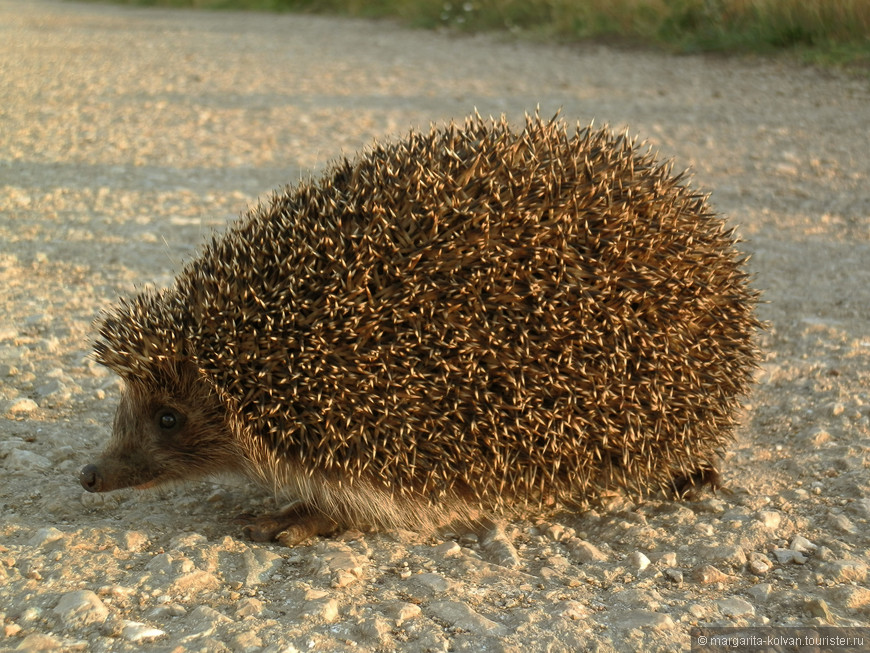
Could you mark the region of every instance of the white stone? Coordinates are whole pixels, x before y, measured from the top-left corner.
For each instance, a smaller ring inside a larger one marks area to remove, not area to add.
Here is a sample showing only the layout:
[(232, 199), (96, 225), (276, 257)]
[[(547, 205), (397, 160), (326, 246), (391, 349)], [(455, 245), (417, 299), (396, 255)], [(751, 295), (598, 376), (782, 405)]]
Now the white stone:
[(628, 564), (639, 573), (645, 570), (651, 563), (651, 562), (647, 556), (641, 552), (635, 551), (628, 557)]
[(755, 613), (755, 609), (750, 603), (743, 599), (738, 597), (729, 597), (715, 602), (720, 612), (725, 616), (732, 617), (753, 616)]
[(797, 535), (792, 540), (789, 548), (803, 554), (812, 554), (817, 550), (818, 546), (803, 536)]
[(125, 639), (134, 643), (141, 643), (151, 641), (166, 635), (165, 631), (152, 627), (140, 622), (130, 621), (125, 621), (121, 630), (121, 634)]
[(759, 511), (757, 516), (762, 525), (769, 530), (774, 530), (779, 527), (782, 518), (781, 513), (769, 510)]
[(568, 544), (570, 553), (581, 562), (587, 563), (603, 561), (607, 560), (607, 555), (592, 544), (584, 540), (577, 538), (572, 538)]
[(70, 628), (78, 628), (92, 624), (100, 624), (105, 621), (109, 613), (108, 609), (94, 592), (89, 590), (80, 590), (67, 593), (63, 595), (54, 609), (54, 613), (58, 615), (65, 625)]
[(434, 548), (434, 553), (440, 556), (447, 557), (456, 557), (461, 555), (462, 548), (453, 540), (441, 543)]
[(38, 530), (27, 544), (32, 547), (41, 547), (59, 540), (64, 537), (64, 533), (55, 527), (45, 527)]
[(780, 564), (787, 564), (791, 563), (800, 564), (804, 564), (807, 559), (803, 554), (796, 550), (776, 548), (772, 552)]
[(51, 468), (51, 461), (46, 457), (30, 451), (22, 449), (13, 449), (5, 459), (5, 463), (7, 467), (13, 470), (23, 470), (21, 471), (32, 470), (43, 471)]

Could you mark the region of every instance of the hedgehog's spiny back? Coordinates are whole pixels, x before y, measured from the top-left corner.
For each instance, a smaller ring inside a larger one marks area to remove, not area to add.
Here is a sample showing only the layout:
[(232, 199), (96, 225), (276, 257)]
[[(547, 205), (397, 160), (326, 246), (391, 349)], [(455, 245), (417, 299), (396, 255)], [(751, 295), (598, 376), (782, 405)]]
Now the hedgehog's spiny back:
[(299, 469), (337, 479), (364, 477), (433, 495), (450, 488), (495, 503), (512, 496), (551, 494), (578, 498), (614, 484), (642, 492), (714, 467), (717, 452), (727, 439), (738, 397), (746, 390), (756, 354), (752, 345), (754, 293), (748, 290), (731, 234), (698, 197), (627, 140), (603, 130), (568, 133), (562, 123), (529, 119), (524, 132), (514, 133), (505, 123), (472, 119), (462, 128), (453, 126), (373, 149), (352, 162), (342, 161), (318, 182), (290, 189), (255, 210), (211, 244), (180, 276), (171, 301), (190, 308), (183, 325), (191, 353), (238, 419), (239, 436)]

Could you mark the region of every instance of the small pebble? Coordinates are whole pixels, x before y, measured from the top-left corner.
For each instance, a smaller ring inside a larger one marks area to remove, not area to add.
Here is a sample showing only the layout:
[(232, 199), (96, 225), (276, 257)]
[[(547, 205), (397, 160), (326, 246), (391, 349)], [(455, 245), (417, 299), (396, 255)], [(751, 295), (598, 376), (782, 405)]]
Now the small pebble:
[(808, 444), (816, 448), (820, 447), (828, 442), (832, 439), (829, 431), (821, 427), (816, 427), (811, 429), (805, 434), (804, 438)]
[(394, 620), (397, 626), (406, 621), (417, 618), (422, 612), (420, 606), (415, 604), (402, 601), (396, 601), (382, 605), (385, 615)]
[(252, 617), (260, 617), (263, 613), (264, 605), (263, 601), (252, 597), (247, 597), (238, 602), (238, 603), (235, 607), (235, 615), (237, 618)]
[(825, 564), (823, 569), (827, 577), (836, 582), (855, 582), (860, 583), (865, 582), (868, 576), (868, 565), (862, 562), (854, 560), (835, 560)]
[(561, 617), (572, 620), (580, 620), (586, 618), (589, 614), (589, 610), (581, 602), (574, 600), (566, 600), (559, 605), (558, 612)]
[(750, 572), (756, 575), (761, 576), (767, 573), (771, 569), (771, 565), (768, 561), (760, 559), (752, 559), (749, 563), (749, 568)]
[(466, 603), (448, 600), (446, 601), (436, 601), (429, 604), (427, 608), (427, 612), (440, 619), (454, 626), (478, 635), (490, 635), (502, 637), (509, 633), (508, 628), (473, 611)]
[(279, 571), (284, 563), (284, 560), (277, 554), (269, 550), (261, 548), (255, 549), (246, 549), (243, 553), (243, 557), (245, 568), (245, 576), (244, 583), (246, 587), (255, 587), (263, 583), (269, 582), (274, 575)]
[(449, 589), (450, 584), (443, 576), (433, 573), (421, 573), (410, 577), (408, 581), (409, 589), (415, 596), (429, 597), (444, 593)]
[(767, 511), (759, 511), (757, 517), (764, 527), (772, 531), (777, 529), (780, 525), (783, 516), (779, 512), (766, 510)]
[(28, 398), (22, 398), (11, 401), (6, 408), (6, 412), (15, 415), (28, 414), (36, 411), (39, 407), (37, 403), (33, 400)]
[(772, 593), (773, 587), (770, 583), (760, 583), (748, 589), (747, 591), (756, 602), (763, 602), (767, 600)]
[(565, 527), (560, 524), (552, 524), (545, 529), (544, 533), (546, 537), (553, 541), (561, 541), (565, 534)]
[(837, 514), (828, 514), (828, 520), (836, 531), (849, 535), (855, 534), (857, 531), (856, 527), (846, 515), (841, 513)]
[(351, 585), (355, 583), (359, 580), (359, 577), (354, 574), (347, 571), (338, 571), (333, 576), (330, 585), (334, 588), (343, 588)]
[(746, 556), (742, 548), (732, 545), (716, 545), (718, 546), (702, 547), (700, 551), (702, 558), (713, 563), (734, 568), (743, 566), (747, 560)]
[(808, 560), (803, 554), (798, 551), (789, 549), (774, 548), (773, 553), (779, 563), (784, 565), (790, 563), (799, 564), (803, 564)]
[(100, 624), (104, 622), (109, 614), (108, 608), (94, 592), (89, 590), (79, 590), (64, 594), (60, 599), (54, 610), (66, 627), (71, 629), (80, 628), (92, 624)]
[(449, 540), (434, 547), (434, 553), (439, 556), (449, 558), (459, 556), (462, 554), (462, 549), (455, 541)]
[(64, 533), (55, 527), (44, 527), (39, 529), (29, 541), (27, 546), (36, 547), (42, 547), (55, 542), (64, 538)]
[(580, 562), (589, 563), (607, 560), (607, 555), (595, 546), (589, 542), (576, 538), (570, 538), (567, 542), (569, 553)]
[(321, 619), (329, 624), (333, 622), (339, 617), (339, 602), (334, 598), (319, 598), (307, 601), (302, 608), (302, 614), (307, 615), (316, 619)]
[(50, 635), (34, 633), (29, 635), (19, 642), (15, 649), (20, 651), (31, 652), (59, 650), (63, 650), (64, 644), (57, 638)]
[(127, 640), (134, 643), (143, 643), (152, 641), (166, 635), (166, 632), (157, 628), (151, 627), (143, 623), (134, 621), (125, 621), (120, 634)]
[(27, 450), (19, 449), (13, 449), (7, 456), (4, 461), (7, 468), (18, 471), (28, 471), (32, 470), (39, 471), (44, 471), (50, 469), (52, 465), (51, 461), (44, 456)]
[(638, 573), (643, 571), (652, 563), (647, 556), (641, 552), (635, 551), (629, 556), (627, 561), (630, 567), (631, 567)]
[(663, 631), (670, 630), (675, 628), (675, 623), (669, 615), (642, 609), (638, 609), (621, 612), (613, 612), (611, 619), (613, 626), (619, 630), (658, 631)]
[(704, 565), (693, 570), (693, 579), (700, 584), (711, 584), (728, 580), (728, 576), (712, 565)]
[(799, 535), (797, 535), (792, 538), (789, 548), (803, 554), (813, 554), (818, 548), (815, 544), (804, 537)]
[(664, 570), (664, 574), (666, 578), (672, 582), (678, 585), (682, 584), (684, 579), (684, 575), (682, 571), (678, 569), (669, 568)]
[(724, 616), (731, 617), (736, 617), (753, 616), (755, 613), (755, 609), (750, 603), (743, 599), (738, 597), (730, 597), (716, 601), (716, 604), (719, 610)]
[(835, 619), (826, 601), (816, 598), (808, 599), (804, 606), (807, 612), (814, 616), (822, 619), (828, 623), (833, 624), (835, 623)]

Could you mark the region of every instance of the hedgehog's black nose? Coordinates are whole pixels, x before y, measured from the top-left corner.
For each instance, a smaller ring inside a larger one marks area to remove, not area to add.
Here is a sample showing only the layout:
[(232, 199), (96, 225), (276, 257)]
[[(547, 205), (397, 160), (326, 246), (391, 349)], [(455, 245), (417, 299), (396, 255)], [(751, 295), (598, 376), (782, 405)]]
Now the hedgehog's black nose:
[(84, 489), (90, 492), (99, 492), (102, 485), (102, 481), (98, 466), (91, 464), (89, 464), (82, 468), (79, 477), (80, 482)]

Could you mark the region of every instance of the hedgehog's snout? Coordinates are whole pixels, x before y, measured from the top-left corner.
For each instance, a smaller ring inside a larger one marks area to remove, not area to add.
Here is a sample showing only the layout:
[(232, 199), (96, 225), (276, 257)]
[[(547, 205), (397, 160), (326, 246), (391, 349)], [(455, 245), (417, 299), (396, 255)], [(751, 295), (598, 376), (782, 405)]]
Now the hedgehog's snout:
[(89, 464), (83, 467), (79, 475), (79, 479), (81, 484), (84, 489), (90, 492), (100, 492), (103, 485), (103, 481), (98, 467), (93, 464)]

